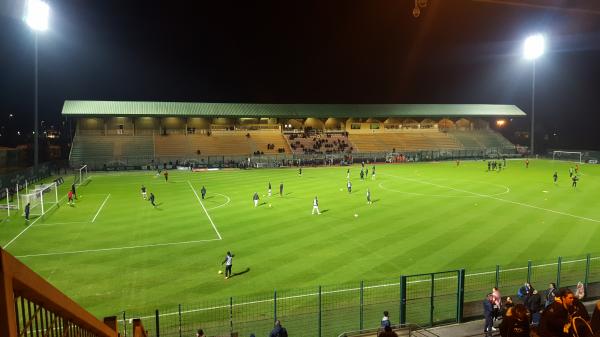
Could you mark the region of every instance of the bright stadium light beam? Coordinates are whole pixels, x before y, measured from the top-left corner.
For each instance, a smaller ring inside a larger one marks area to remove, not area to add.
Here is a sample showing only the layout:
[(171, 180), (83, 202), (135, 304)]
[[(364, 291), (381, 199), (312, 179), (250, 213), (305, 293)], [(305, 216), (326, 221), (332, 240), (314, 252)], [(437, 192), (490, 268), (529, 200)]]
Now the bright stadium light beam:
[(48, 25), (49, 15), (50, 10), (48, 4), (42, 1), (38, 0), (29, 0), (27, 4), (27, 12), (25, 18), (26, 23), (34, 30), (39, 31), (44, 31), (48, 29)]
[(532, 60), (532, 91), (531, 120), (530, 143), (530, 154), (534, 155), (534, 133), (535, 111), (535, 63), (536, 59), (540, 57), (544, 54), (545, 48), (545, 40), (542, 34), (536, 34), (527, 38), (524, 43), (523, 48), (523, 57), (528, 60)]

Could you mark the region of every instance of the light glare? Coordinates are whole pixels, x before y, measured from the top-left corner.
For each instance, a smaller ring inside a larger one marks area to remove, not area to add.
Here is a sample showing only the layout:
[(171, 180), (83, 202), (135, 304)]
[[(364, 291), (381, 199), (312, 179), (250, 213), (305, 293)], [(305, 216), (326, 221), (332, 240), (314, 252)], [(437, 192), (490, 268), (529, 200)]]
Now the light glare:
[(543, 55), (545, 47), (545, 42), (543, 36), (539, 34), (528, 37), (525, 41), (524, 46), (524, 55), (523, 53), (525, 59), (532, 60), (536, 59), (542, 55)]
[(27, 13), (25, 19), (26, 23), (33, 29), (37, 31), (44, 31), (48, 29), (49, 9), (48, 4), (42, 1), (38, 0), (29, 0), (27, 4)]

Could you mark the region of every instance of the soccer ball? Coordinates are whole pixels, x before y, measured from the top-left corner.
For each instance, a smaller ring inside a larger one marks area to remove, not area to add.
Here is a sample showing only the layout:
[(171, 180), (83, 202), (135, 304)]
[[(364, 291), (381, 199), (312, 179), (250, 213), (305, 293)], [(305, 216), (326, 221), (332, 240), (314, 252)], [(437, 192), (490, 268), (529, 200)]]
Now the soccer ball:
[(269, 204), (268, 206), (269, 208), (272, 207), (272, 204)]
[(219, 269), (218, 274), (222, 274), (222, 270), (220, 270)]
[(356, 219), (358, 216), (358, 214), (355, 213), (354, 216)]

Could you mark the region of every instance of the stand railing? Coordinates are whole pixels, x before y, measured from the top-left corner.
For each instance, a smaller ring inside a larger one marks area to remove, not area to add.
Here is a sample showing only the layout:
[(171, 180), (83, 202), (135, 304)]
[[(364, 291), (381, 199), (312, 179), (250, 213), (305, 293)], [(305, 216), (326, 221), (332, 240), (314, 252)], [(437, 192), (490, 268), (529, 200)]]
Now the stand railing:
[(7, 337), (36, 336), (60, 336), (67, 337), (71, 336), (92, 337), (118, 337), (116, 318), (107, 318), (105, 323), (96, 318), (33, 271), (4, 250), (0, 248), (0, 336)]

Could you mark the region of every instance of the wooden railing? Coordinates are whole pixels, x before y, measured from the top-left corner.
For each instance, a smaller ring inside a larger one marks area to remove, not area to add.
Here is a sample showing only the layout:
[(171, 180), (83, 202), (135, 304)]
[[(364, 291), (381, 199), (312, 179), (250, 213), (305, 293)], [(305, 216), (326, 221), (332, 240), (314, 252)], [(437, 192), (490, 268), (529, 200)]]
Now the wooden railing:
[(0, 248), (0, 337), (11, 337), (36, 336), (41, 337), (52, 336), (111, 337), (118, 337), (116, 318), (106, 318), (104, 323), (99, 320), (10, 254)]

